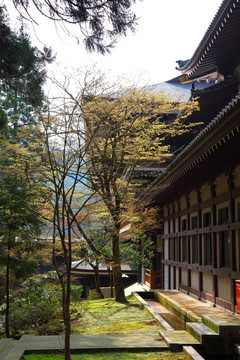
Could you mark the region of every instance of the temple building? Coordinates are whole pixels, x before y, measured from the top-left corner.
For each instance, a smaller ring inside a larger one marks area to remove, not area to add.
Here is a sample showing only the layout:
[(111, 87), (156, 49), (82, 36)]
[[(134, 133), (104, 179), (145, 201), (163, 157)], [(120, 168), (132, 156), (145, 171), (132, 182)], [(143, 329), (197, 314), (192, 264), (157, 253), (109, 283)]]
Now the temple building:
[[(140, 201), (148, 206), (158, 205), (162, 210), (162, 224), (157, 234), (151, 235), (155, 240), (158, 247), (152, 270), (144, 269), (144, 281), (150, 288), (179, 289), (196, 297), (210, 302), (233, 312), (237, 311), (235, 280), (240, 280), (240, 92), (240, 0), (224, 0), (191, 59), (184, 61), (178, 61), (178, 69), (182, 74), (180, 78), (182, 83), (192, 83), (192, 97), (199, 97), (200, 111), (192, 115), (191, 121), (202, 122), (201, 128), (190, 138), (188, 143), (168, 166), (140, 196)], [(213, 82), (213, 85), (203, 89), (194, 90), (194, 84), (199, 82)]]

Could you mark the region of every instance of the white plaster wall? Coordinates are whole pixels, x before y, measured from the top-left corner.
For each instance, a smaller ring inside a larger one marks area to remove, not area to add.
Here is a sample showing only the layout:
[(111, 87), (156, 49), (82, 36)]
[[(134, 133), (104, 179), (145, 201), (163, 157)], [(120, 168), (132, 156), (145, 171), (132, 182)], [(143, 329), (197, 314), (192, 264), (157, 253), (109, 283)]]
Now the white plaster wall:
[(197, 204), (197, 192), (195, 191), (191, 191), (193, 192), (190, 192), (189, 196), (190, 206), (193, 206)]
[(206, 183), (207, 184), (203, 184), (201, 187), (201, 195), (202, 201), (203, 201), (207, 200), (211, 198), (211, 194), (210, 185)]
[(216, 180), (215, 183), (216, 195), (219, 195), (227, 192), (228, 191), (228, 187), (227, 176), (226, 178), (225, 174), (221, 174)]
[(181, 282), (182, 284), (187, 286), (188, 285), (187, 280), (187, 270), (186, 269), (182, 269), (181, 272)]
[(198, 271), (193, 271), (192, 269), (191, 274), (191, 287), (194, 289), (198, 290), (199, 288), (199, 284)]
[(210, 294), (213, 294), (213, 287), (212, 274), (203, 273), (203, 292)]
[(179, 268), (176, 268), (176, 289), (180, 288), (179, 287)]
[(174, 289), (174, 268), (172, 265), (170, 268), (170, 288), (173, 289)]
[(167, 290), (169, 289), (168, 282), (168, 278), (169, 272), (168, 265), (164, 265), (164, 289)]
[(227, 301), (231, 302), (231, 279), (227, 277), (224, 277), (218, 276), (218, 297), (219, 297)]
[(168, 244), (169, 240), (168, 239), (164, 239), (164, 259), (168, 260), (169, 258)]

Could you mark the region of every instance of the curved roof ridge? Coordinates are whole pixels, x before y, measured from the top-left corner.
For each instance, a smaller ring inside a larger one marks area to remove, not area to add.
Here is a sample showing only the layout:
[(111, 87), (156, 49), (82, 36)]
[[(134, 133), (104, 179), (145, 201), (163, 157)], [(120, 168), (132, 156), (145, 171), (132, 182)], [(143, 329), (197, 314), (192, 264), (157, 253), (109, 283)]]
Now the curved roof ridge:
[[(178, 67), (177, 69), (183, 72), (187, 70), (192, 63), (193, 69), (196, 67), (199, 67), (199, 62), (202, 62), (206, 55), (210, 49), (213, 43), (221, 32), (225, 22), (226, 22), (226, 18), (222, 18), (227, 7), (230, 7), (230, 12), (232, 12), (232, 7), (236, 7), (235, 3), (239, 3), (239, 0), (223, 0), (216, 13), (213, 19), (200, 42), (193, 55), (186, 63), (184, 63), (182, 67)], [(201, 53), (203, 51), (204, 47), (206, 47), (205, 51), (204, 51), (200, 60), (198, 63), (194, 65), (194, 61), (196, 61), (198, 57)], [(214, 33), (212, 33), (216, 26), (219, 21), (220, 24), (219, 26)], [(227, 17), (229, 17), (229, 14), (227, 14)]]
[(220, 121), (224, 119), (225, 115), (227, 115), (240, 101), (240, 92), (238, 92), (236, 96), (217, 114), (207, 126), (203, 128), (200, 132), (184, 149), (169, 165), (166, 169), (166, 171), (169, 171), (187, 152), (198, 144)]
[(168, 173), (172, 170), (177, 163), (205, 137), (209, 132), (213, 130), (214, 127), (218, 125), (233, 108), (239, 104), (240, 104), (240, 92), (238, 92), (234, 98), (215, 116), (207, 126), (202, 129), (199, 133), (182, 151), (167, 167), (150, 185), (147, 189), (140, 194), (139, 199), (143, 197), (150, 190)]

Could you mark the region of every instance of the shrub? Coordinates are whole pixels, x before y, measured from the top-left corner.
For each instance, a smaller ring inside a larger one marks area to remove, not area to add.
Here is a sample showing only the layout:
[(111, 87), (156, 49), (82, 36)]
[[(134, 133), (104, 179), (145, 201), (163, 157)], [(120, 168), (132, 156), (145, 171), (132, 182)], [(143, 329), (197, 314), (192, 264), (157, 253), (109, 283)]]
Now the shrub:
[[(21, 289), (12, 294), (10, 298), (10, 307), (9, 322), (10, 330), (13, 334), (15, 336), (23, 332), (32, 332), (33, 330), (37, 331), (37, 329), (44, 325), (46, 326), (51, 323), (55, 323), (58, 317), (63, 315), (59, 313), (59, 308), (61, 311), (61, 291), (56, 279), (56, 275), (52, 272), (47, 274), (34, 276), (23, 283)], [(0, 313), (4, 314), (6, 309), (2, 306), (0, 310)]]
[(34, 328), (36, 333), (41, 326), (56, 322), (59, 314), (58, 311), (58, 305), (53, 303), (40, 302), (39, 304), (29, 304), (25, 303), (25, 305), (19, 308), (11, 310), (9, 317), (9, 323), (11, 332), (16, 335), (23, 331), (27, 332), (32, 331)]
[(28, 329), (32, 327), (33, 324), (32, 323), (31, 318), (25, 308), (21, 308), (23, 309), (15, 309), (10, 312), (9, 319), (9, 324), (11, 333), (15, 336), (20, 333), (23, 332), (27, 331)]
[(83, 292), (83, 286), (81, 285), (71, 285), (71, 301), (75, 301), (80, 300), (81, 297)]
[(92, 291), (91, 291), (88, 297), (88, 300), (96, 300), (103, 299), (104, 297), (102, 293), (98, 293), (98, 292), (94, 290)]
[(58, 335), (64, 331), (64, 327), (63, 323), (58, 322), (58, 323), (51, 324), (53, 323), (45, 324), (43, 325), (38, 327), (36, 333), (38, 335)]
[[(50, 335), (62, 332), (63, 327), (59, 320), (62, 319), (62, 292), (55, 273), (51, 272), (43, 275), (40, 274), (30, 278), (21, 285), (21, 289), (12, 294), (10, 300), (10, 311), (9, 320), (10, 330), (14, 336), (24, 333), (31, 332), (41, 335), (42, 334)], [(80, 299), (82, 294), (83, 286), (71, 285), (71, 301), (76, 301)], [(6, 307), (5, 304), (0, 307), (0, 316), (4, 316)]]

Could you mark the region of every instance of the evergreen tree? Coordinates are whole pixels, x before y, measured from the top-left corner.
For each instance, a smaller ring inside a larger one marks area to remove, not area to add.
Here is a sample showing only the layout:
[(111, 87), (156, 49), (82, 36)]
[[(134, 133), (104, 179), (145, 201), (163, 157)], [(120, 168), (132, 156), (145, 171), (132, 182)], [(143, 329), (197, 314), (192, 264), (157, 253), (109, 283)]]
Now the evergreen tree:
[(5, 266), (6, 276), (5, 288), (6, 308), (5, 330), (6, 336), (10, 336), (8, 316), (9, 312), (10, 280), (12, 274), (14, 278), (19, 278), (31, 273), (38, 264), (36, 253), (39, 247), (39, 242), (33, 241), (39, 236), (42, 224), (40, 217), (40, 210), (44, 201), (43, 194), (40, 190), (42, 181), (39, 176), (38, 149), (34, 137), (34, 127), (36, 116), (34, 112), (35, 107), (41, 106), (44, 98), (43, 87), (46, 77), (45, 64), (52, 61), (50, 49), (45, 49), (41, 52), (32, 46), (27, 35), (21, 29), (19, 33), (12, 31), (8, 24), (3, 8), (0, 8), (0, 35), (1, 39), (0, 46), (0, 239), (0, 263)]
[(0, 95), (0, 101), (1, 117), (0, 126), (3, 127), (3, 120), (6, 128), (6, 116), (7, 114), (9, 129), (9, 135), (16, 137), (18, 129), (25, 125), (31, 125), (35, 123), (35, 108), (42, 106), (44, 98), (43, 86), (46, 80), (46, 64), (53, 61), (50, 49), (46, 48), (41, 51), (32, 46), (28, 36), (24, 33), (22, 28), (19, 32), (15, 32), (8, 26), (8, 19), (3, 8), (0, 7)]
[(0, 36), (1, 40), (0, 45), (0, 82), (2, 93), (8, 93), (12, 91), (12, 96), (17, 97), (20, 93), (26, 104), (29, 104), (35, 107), (41, 105), (44, 97), (43, 90), (43, 86), (46, 79), (46, 73), (45, 66), (47, 62), (53, 61), (53, 57), (49, 48), (45, 48), (41, 51), (32, 46), (28, 36), (21, 29), (19, 33), (14, 32), (8, 25), (8, 20), (3, 8), (0, 7)]
[(46, 17), (58, 22), (73, 24), (78, 24), (81, 32), (84, 37), (84, 42), (88, 51), (98, 51), (102, 53), (109, 52), (111, 48), (114, 44), (118, 36), (126, 35), (128, 29), (134, 31), (136, 23), (136, 16), (131, 9), (136, 0), (88, 0), (72, 1), (64, 0), (60, 1), (56, 0), (51, 1), (47, 0), (34, 0), (30, 1), (24, 0), (12, 0), (15, 6), (22, 15), (23, 17), (33, 19), (37, 22), (37, 19), (34, 19), (34, 15), (31, 16), (31, 7), (32, 5)]
[(35, 180), (27, 166), (30, 160), (31, 154), (29, 154), (18, 145), (9, 143), (6, 139), (2, 138), (0, 146), (1, 153), (0, 158), (0, 257), (0, 263), (5, 269), (6, 274), (5, 281), (5, 290), (6, 308), (5, 327), (6, 337), (10, 336), (8, 316), (9, 318), (10, 296), (10, 280), (11, 274), (16, 278), (24, 278), (27, 274), (31, 274), (38, 265), (38, 261), (37, 250), (41, 247), (38, 241), (35, 241), (40, 234), (42, 223), (39, 215), (42, 204), (42, 199), (39, 194), (39, 184)]

